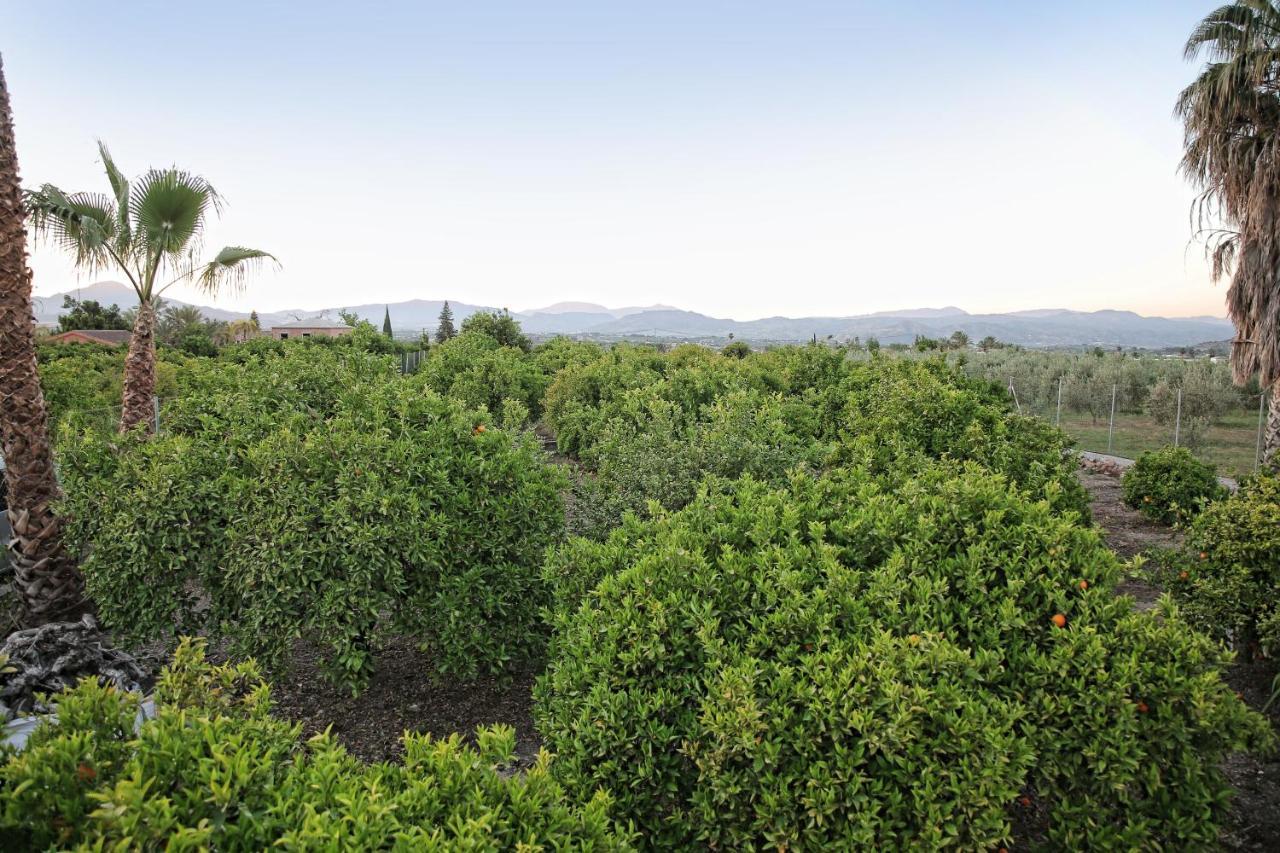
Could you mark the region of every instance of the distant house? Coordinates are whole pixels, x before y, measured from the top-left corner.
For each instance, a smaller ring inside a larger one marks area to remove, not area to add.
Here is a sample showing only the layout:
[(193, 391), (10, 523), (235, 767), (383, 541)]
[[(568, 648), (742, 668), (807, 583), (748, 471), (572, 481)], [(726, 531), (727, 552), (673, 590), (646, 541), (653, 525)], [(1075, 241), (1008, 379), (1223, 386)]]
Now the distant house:
[(108, 346), (128, 345), (132, 332), (125, 330), (73, 330), (49, 336), (46, 341), (53, 343), (93, 343)]
[(348, 334), (352, 331), (352, 327), (342, 324), (334, 324), (321, 320), (305, 320), (292, 323), (270, 327), (270, 337), (277, 339), (316, 337), (338, 337)]

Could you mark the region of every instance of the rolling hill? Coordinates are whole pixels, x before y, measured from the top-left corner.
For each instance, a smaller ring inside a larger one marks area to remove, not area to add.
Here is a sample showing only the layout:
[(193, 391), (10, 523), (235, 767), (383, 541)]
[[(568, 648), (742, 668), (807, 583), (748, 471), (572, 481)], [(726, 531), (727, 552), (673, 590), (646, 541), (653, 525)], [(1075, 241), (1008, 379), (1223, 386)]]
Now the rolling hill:
[[(1177, 318), (1147, 317), (1129, 311), (1107, 310), (1084, 312), (1061, 309), (1036, 309), (998, 314), (971, 314), (955, 306), (887, 311), (841, 317), (771, 317), (745, 321), (716, 317), (663, 305), (612, 309), (592, 303), (566, 302), (514, 314), (528, 333), (542, 337), (560, 334), (612, 339), (720, 340), (730, 336), (750, 342), (791, 342), (830, 338), (841, 341), (874, 337), (884, 343), (909, 343), (918, 335), (941, 338), (961, 329), (975, 341), (989, 335), (1008, 343), (1034, 347), (1115, 346), (1153, 348), (1188, 346), (1202, 341), (1232, 338), (1232, 325), (1225, 319), (1206, 317)], [(315, 310), (259, 311), (263, 326), (321, 317), (334, 320), (343, 307), (379, 326), (388, 307), (394, 328), (403, 333), (434, 329), (444, 300), (416, 299), (388, 304), (377, 302)], [(129, 308), (137, 304), (133, 290), (117, 282), (102, 281), (71, 292), (36, 298), (37, 321), (56, 324), (64, 294)], [(493, 311), (491, 307), (449, 300), (457, 324), (476, 311)], [(247, 317), (247, 313), (199, 305), (209, 319), (229, 320)]]

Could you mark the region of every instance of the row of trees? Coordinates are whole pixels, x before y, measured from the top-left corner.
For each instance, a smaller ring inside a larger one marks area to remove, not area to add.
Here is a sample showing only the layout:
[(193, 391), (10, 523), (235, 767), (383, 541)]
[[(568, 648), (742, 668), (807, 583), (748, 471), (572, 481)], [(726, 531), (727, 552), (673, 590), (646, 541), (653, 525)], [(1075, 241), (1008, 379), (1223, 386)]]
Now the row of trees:
[(1072, 353), (1005, 349), (963, 361), (967, 372), (1012, 388), (1022, 409), (1053, 418), (1060, 404), (1062, 413), (1087, 414), (1095, 424), (1108, 418), (1113, 399), (1118, 412), (1150, 414), (1158, 424), (1172, 427), (1175, 417), (1180, 421), (1182, 442), (1194, 447), (1202, 441), (1209, 426), (1229, 412), (1257, 407), (1260, 388), (1256, 379), (1240, 387), (1233, 383), (1230, 365), (1206, 358), (1187, 359), (1117, 353)]

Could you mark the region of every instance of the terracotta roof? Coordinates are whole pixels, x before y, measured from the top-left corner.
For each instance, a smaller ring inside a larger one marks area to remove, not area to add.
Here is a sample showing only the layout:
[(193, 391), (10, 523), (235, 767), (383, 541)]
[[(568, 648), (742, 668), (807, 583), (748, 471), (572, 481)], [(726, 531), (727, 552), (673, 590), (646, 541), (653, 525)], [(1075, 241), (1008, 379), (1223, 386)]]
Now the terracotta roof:
[(114, 346), (128, 343), (131, 337), (131, 331), (125, 330), (74, 330), (53, 335), (48, 339), (53, 342), (94, 342)]

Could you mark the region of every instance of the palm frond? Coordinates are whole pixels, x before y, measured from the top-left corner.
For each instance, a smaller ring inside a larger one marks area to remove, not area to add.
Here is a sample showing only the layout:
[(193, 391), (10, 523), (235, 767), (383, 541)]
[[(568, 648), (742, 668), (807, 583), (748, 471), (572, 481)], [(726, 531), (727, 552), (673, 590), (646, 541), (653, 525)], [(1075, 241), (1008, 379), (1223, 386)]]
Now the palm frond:
[(220, 199), (211, 185), (199, 176), (178, 169), (153, 170), (145, 174), (131, 186), (129, 206), (136, 234), (141, 240), (149, 257), (163, 258), (176, 265), (186, 253), (198, 248), (208, 213), (220, 209)]
[(229, 246), (223, 248), (216, 256), (201, 269), (197, 282), (201, 288), (211, 295), (225, 289), (237, 292), (243, 289), (247, 275), (269, 262), (278, 268), (280, 264), (274, 256), (265, 251), (236, 246)]
[(24, 201), (33, 231), (38, 238), (47, 239), (72, 255), (76, 266), (92, 271), (111, 262), (110, 247), (116, 235), (117, 210), (110, 198), (103, 194), (82, 193), (68, 194), (54, 185), (46, 184), (37, 190), (24, 192)]
[(104, 142), (98, 140), (99, 153), (114, 197), (117, 214), (117, 247), (123, 250), (131, 241), (131, 226), (129, 215), (130, 184), (112, 158)]

